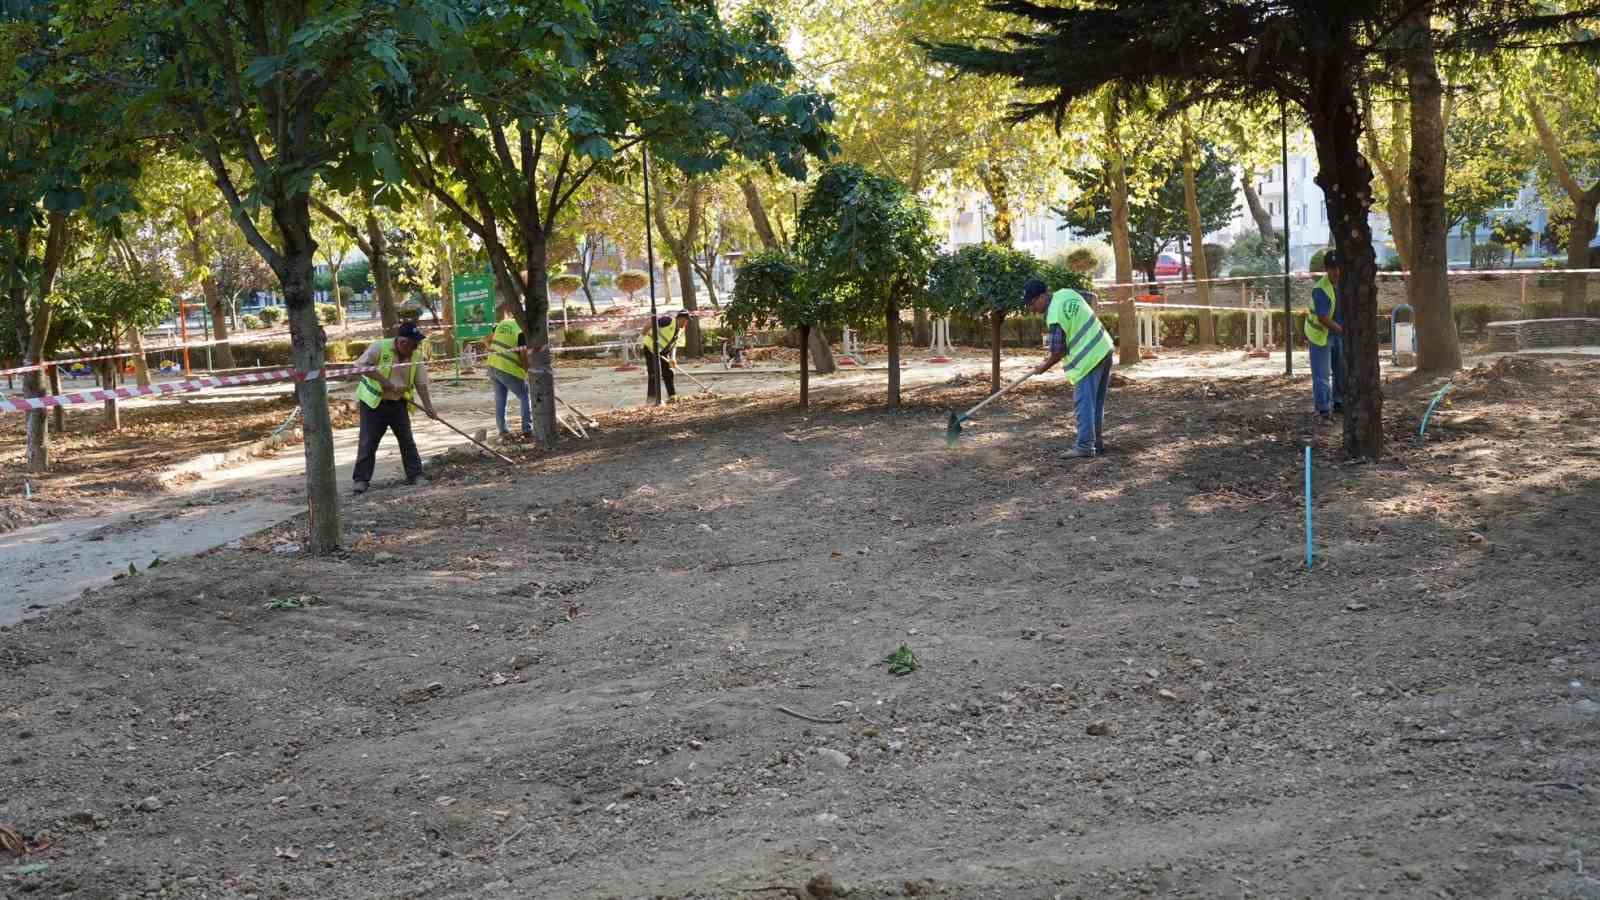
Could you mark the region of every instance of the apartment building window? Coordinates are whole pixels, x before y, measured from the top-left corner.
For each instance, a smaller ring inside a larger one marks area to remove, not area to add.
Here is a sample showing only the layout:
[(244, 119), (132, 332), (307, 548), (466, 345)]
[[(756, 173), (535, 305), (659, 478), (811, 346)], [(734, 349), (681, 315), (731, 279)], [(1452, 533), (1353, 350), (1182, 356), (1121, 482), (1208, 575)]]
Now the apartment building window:
[(1300, 178), (1305, 179), (1307, 176), (1307, 160), (1305, 157), (1301, 157), (1300, 161)]
[(1328, 222), (1328, 215), (1326, 203), (1319, 204), (1319, 222), (1324, 223)]
[(1276, 203), (1269, 201), (1267, 204), (1267, 210), (1269, 214), (1269, 217), (1276, 217), (1277, 214)]

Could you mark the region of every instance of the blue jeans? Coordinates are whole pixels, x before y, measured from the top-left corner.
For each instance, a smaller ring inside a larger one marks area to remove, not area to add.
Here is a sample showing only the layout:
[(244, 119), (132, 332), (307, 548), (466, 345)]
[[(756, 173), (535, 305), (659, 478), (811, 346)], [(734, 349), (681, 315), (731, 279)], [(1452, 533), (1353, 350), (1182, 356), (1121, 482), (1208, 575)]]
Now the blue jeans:
[(1313, 388), (1313, 396), (1315, 411), (1320, 415), (1331, 414), (1332, 400), (1332, 349), (1328, 346), (1319, 346), (1308, 342), (1309, 346)]
[(1099, 453), (1103, 448), (1104, 413), (1114, 353), (1108, 353), (1105, 359), (1081, 379), (1074, 387), (1074, 397), (1077, 420), (1077, 433), (1076, 448)]
[(531, 407), (530, 396), (527, 382), (492, 367), (488, 371), (493, 386), (498, 430), (502, 435), (508, 432), (506, 417), (508, 393), (515, 393), (520, 400), (522, 431), (525, 435), (531, 433)]

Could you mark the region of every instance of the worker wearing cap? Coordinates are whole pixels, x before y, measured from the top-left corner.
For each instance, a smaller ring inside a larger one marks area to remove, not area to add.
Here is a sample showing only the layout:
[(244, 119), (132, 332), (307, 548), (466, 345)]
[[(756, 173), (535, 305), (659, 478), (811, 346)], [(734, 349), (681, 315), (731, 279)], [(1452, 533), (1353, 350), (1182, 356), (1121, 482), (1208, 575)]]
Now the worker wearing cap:
[(502, 300), (496, 309), (500, 319), (490, 339), (490, 352), (486, 362), (493, 388), (497, 427), (502, 440), (510, 437), (506, 416), (508, 394), (515, 394), (519, 398), (521, 414), (521, 433), (524, 439), (531, 437), (531, 404), (527, 375), (531, 353), (536, 352), (543, 346), (529, 347), (526, 336), (515, 314), (516, 307), (510, 300)]
[(669, 402), (675, 396), (674, 376), (669, 360), (674, 347), (687, 328), (691, 315), (687, 310), (680, 310), (673, 316), (661, 315), (645, 327), (641, 340), (648, 374), (647, 391), (647, 400), (652, 403), (659, 401), (661, 389), (664, 385)]
[(437, 418), (430, 396), (424, 354), (418, 351), (424, 335), (415, 321), (401, 322), (394, 338), (376, 341), (370, 345), (357, 361), (356, 366), (376, 367), (376, 371), (362, 376), (356, 392), (360, 417), (359, 446), (353, 476), (355, 494), (367, 491), (374, 469), (377, 450), (385, 431), (393, 430), (400, 449), (407, 485), (423, 482), (422, 461), (413, 437), (409, 409), (414, 397), (420, 399), (420, 406), (429, 418)]
[(1336, 317), (1337, 297), (1335, 285), (1339, 278), (1341, 261), (1333, 250), (1324, 253), (1323, 261), (1324, 273), (1314, 285), (1312, 293), (1312, 307), (1305, 320), (1304, 331), (1308, 344), (1312, 376), (1314, 409), (1319, 421), (1325, 424), (1331, 422), (1334, 401), (1332, 370), (1335, 350), (1341, 346), (1344, 329)]
[(1092, 458), (1105, 452), (1103, 437), (1105, 407), (1115, 344), (1095, 314), (1092, 295), (1069, 289), (1058, 290), (1052, 296), (1042, 281), (1033, 278), (1024, 286), (1023, 301), (1037, 314), (1045, 314), (1049, 335), (1050, 355), (1034, 370), (1034, 374), (1043, 374), (1063, 359), (1066, 378), (1073, 385), (1077, 424), (1077, 437), (1074, 447), (1063, 454), (1063, 459), (1074, 460)]

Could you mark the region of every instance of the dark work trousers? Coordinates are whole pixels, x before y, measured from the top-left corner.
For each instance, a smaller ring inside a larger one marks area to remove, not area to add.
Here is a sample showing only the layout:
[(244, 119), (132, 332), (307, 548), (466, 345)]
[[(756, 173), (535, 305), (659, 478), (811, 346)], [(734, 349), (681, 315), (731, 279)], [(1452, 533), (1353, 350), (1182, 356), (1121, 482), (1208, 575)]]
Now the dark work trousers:
[(423, 464), (414, 440), (408, 408), (405, 400), (381, 400), (376, 409), (358, 401), (360, 416), (359, 447), (353, 475), (354, 482), (370, 482), (374, 471), (376, 452), (386, 431), (392, 429), (400, 448), (405, 475), (409, 482), (422, 474)]
[(663, 367), (661, 357), (644, 347), (642, 351), (648, 372), (647, 399), (653, 401), (659, 397), (661, 388), (663, 384), (668, 398), (675, 397), (674, 373), (669, 363)]

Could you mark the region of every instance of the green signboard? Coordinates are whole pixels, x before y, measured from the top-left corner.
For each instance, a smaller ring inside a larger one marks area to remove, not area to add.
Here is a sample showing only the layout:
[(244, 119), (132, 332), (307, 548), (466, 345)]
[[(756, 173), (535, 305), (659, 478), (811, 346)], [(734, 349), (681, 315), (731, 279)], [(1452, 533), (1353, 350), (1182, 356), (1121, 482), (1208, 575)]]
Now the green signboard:
[(482, 338), (491, 334), (496, 324), (494, 291), (492, 276), (486, 272), (455, 276), (453, 283), (454, 330), (457, 338), (466, 340)]

